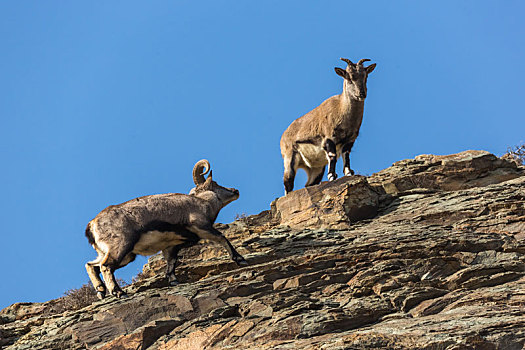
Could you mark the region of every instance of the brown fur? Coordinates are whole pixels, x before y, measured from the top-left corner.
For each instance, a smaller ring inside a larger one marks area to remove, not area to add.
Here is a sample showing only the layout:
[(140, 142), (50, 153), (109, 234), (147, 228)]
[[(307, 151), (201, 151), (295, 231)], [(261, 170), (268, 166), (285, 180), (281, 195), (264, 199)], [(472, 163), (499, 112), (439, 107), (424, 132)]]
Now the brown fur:
[(375, 68), (375, 64), (366, 67), (362, 66), (363, 60), (356, 64), (344, 59), (348, 64), (346, 70), (335, 68), (337, 74), (344, 78), (344, 85), (342, 94), (330, 97), (313, 110), (292, 122), (282, 135), (280, 143), (281, 151), (284, 162), (284, 181), (286, 193), (290, 192), (293, 188), (293, 182), (297, 169), (305, 169), (308, 175), (306, 186), (317, 184), (321, 181), (325, 166), (329, 163), (329, 179), (333, 181), (337, 176), (335, 172), (335, 162), (338, 157), (345, 152), (345, 175), (352, 173), (349, 163), (349, 153), (354, 141), (357, 138), (362, 121), (364, 109), (364, 100), (366, 96), (366, 83), (368, 74)]
[[(205, 163), (209, 171), (209, 162), (201, 161), (196, 164), (193, 172), (196, 186), (189, 195), (173, 193), (153, 195), (136, 198), (121, 204), (109, 206), (97, 215), (88, 225), (86, 233), (89, 242), (98, 253), (98, 258), (86, 264), (86, 269), (99, 297), (103, 299), (107, 288), (111, 294), (119, 297), (124, 293), (116, 283), (113, 272), (117, 269), (126, 265), (135, 259), (136, 254), (150, 255), (162, 250), (168, 266), (166, 276), (171, 284), (176, 284), (176, 278), (174, 273), (179, 249), (195, 244), (202, 239), (212, 241), (222, 245), (228, 252), (232, 260), (239, 264), (246, 264), (245, 260), (233, 247), (230, 243), (213, 225), (220, 210), (226, 205), (240, 197), (237, 189), (223, 187), (213, 181), (211, 172), (206, 180), (201, 172)], [(101, 272), (105, 281), (99, 277)]]

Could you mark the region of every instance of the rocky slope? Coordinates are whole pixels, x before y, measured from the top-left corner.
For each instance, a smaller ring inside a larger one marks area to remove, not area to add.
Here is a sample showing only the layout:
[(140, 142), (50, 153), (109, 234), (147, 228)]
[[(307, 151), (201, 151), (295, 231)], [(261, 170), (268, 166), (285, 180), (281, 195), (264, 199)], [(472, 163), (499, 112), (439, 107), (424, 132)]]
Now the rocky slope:
[(16, 304), (0, 311), (0, 343), (7, 349), (318, 349), (523, 349), (525, 345), (525, 168), (482, 151), (469, 151), (449, 156), (425, 155), (396, 163), (391, 167), (369, 177), (354, 176), (296, 191), (272, 203), (271, 210), (219, 227), (251, 264), (240, 269), (228, 260), (223, 249), (209, 244), (192, 247), (184, 252), (178, 272), (182, 284), (169, 288), (162, 277), (163, 261), (156, 255), (144, 268), (143, 279), (126, 288), (130, 297), (119, 300), (109, 298), (79, 310), (57, 314), (53, 312), (53, 301), (41, 304)]

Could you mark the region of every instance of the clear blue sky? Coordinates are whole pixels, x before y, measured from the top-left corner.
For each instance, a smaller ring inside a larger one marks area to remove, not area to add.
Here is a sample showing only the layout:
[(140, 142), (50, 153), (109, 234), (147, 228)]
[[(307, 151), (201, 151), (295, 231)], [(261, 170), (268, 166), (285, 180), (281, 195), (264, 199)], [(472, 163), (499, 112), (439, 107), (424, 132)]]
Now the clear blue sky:
[[(378, 65), (369, 78), (363, 126), (351, 156), (353, 168), (361, 174), (372, 174), (400, 160), (424, 153), (447, 154), (469, 149), (484, 149), (499, 155), (525, 139), (525, 73), (525, 3), (521, 1), (300, 1), (107, 1), (4, 1), (0, 3), (0, 111), (1, 200), (0, 309), (16, 301), (44, 301), (61, 296), (64, 291), (89, 281), (83, 264), (97, 255), (83, 235), (86, 224), (104, 207), (147, 194), (174, 192), (188, 193), (192, 186), (191, 169), (199, 158), (210, 159), (217, 182), (240, 189), (241, 197), (223, 210), (217, 221), (230, 223), (237, 213), (255, 214), (268, 208), (271, 201), (283, 193), (279, 138), (289, 123), (342, 89), (342, 79), (334, 73), (334, 66), (345, 67), (338, 57), (369, 58)], [(127, 281), (142, 268), (143, 258), (116, 273)], [(296, 181), (296, 188), (302, 187), (306, 178), (302, 173)]]

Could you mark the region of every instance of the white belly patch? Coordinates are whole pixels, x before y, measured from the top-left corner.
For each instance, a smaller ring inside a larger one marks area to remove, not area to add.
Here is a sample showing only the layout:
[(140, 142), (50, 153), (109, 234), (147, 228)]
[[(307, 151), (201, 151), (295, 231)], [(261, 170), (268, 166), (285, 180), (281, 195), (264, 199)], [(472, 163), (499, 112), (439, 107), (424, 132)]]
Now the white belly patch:
[(135, 245), (133, 249), (133, 253), (147, 256), (152, 255), (166, 248), (181, 244), (187, 240), (184, 237), (174, 232), (149, 231), (149, 232), (142, 234), (139, 240)]

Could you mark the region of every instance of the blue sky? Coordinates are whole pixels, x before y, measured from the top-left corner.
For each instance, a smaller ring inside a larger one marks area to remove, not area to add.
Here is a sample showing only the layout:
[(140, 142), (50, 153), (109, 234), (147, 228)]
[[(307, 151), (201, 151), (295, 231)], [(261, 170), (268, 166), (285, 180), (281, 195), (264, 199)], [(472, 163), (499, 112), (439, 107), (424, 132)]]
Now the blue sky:
[[(0, 203), (2, 280), (0, 284), (0, 309), (18, 301), (47, 301), (89, 281), (83, 264), (97, 255), (84, 237), (85, 225), (104, 207), (146, 194), (173, 192), (187, 193), (192, 187), (191, 169), (196, 161), (206, 157), (212, 164), (215, 179), (221, 184), (238, 188), (242, 197), (222, 210), (218, 222), (231, 222), (237, 214), (254, 214), (269, 208), (270, 201), (283, 194), (279, 137), (290, 123), (342, 89), (342, 79), (334, 73), (334, 66), (345, 67), (338, 57), (370, 58), (378, 66), (369, 78), (363, 126), (351, 156), (352, 166), (360, 174), (372, 174), (400, 160), (424, 153), (449, 154), (468, 149), (484, 149), (499, 155), (525, 139), (524, 120), (525, 4), (521, 1), (299, 1), (156, 1), (66, 2), (60, 1), (0, 2), (0, 146), (2, 199)], [(141, 270), (144, 258), (117, 272), (117, 276), (128, 280)], [(296, 180), (296, 188), (302, 187), (306, 177), (301, 173)]]

